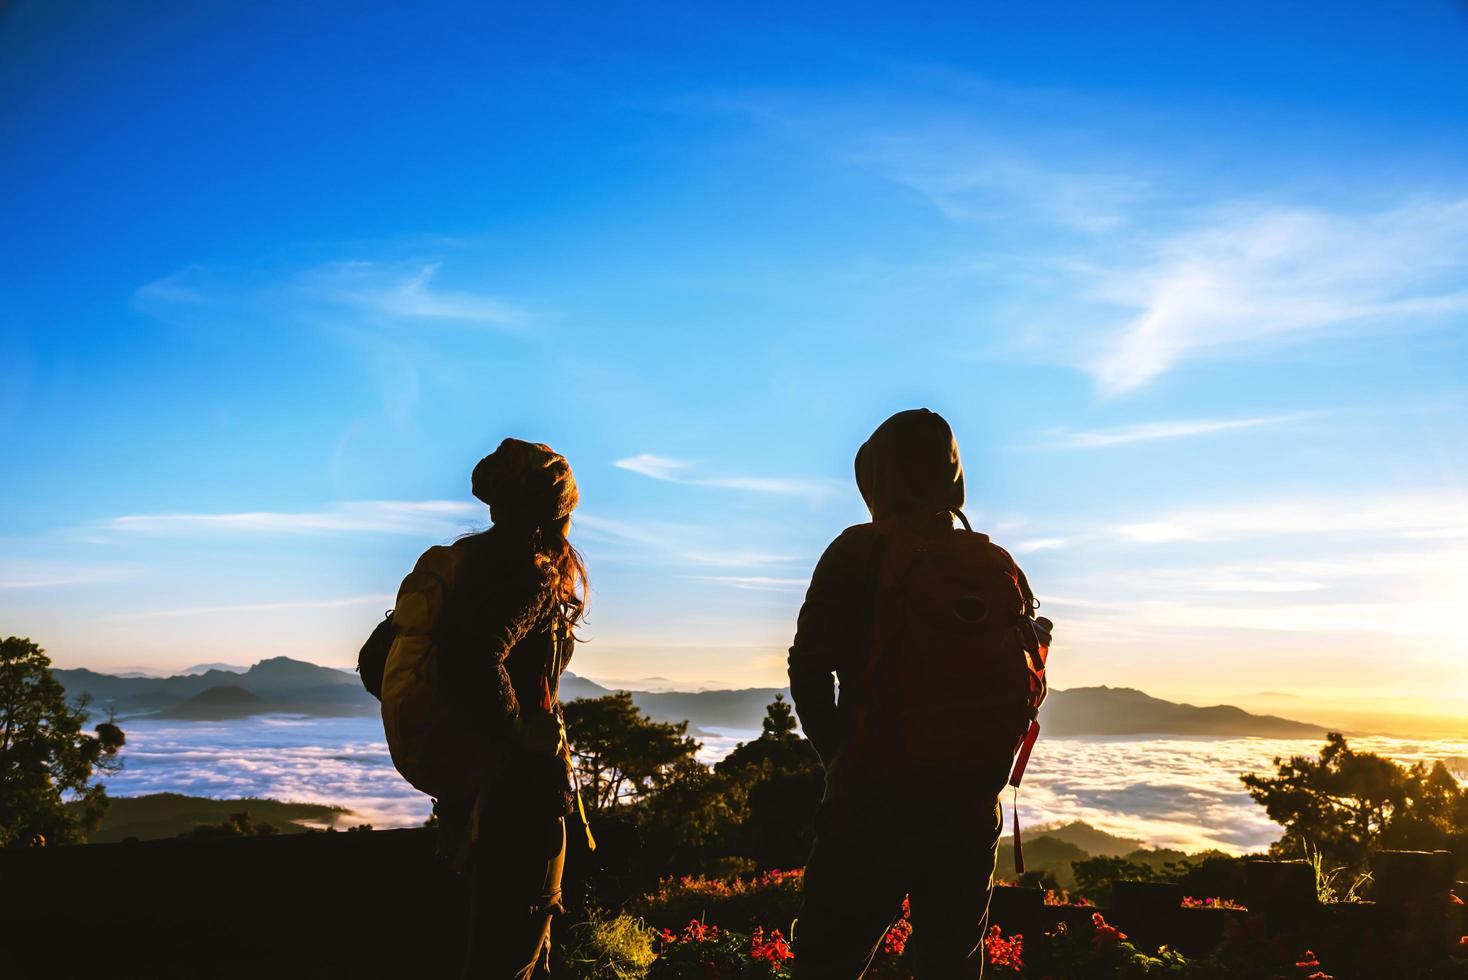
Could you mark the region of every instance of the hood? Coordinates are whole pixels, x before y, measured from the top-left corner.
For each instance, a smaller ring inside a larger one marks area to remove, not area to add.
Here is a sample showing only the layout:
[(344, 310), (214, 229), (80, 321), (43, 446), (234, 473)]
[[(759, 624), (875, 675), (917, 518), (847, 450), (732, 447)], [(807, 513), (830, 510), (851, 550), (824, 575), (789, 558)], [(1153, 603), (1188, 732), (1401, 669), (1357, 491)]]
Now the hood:
[(880, 425), (858, 451), (855, 461), (856, 483), (874, 520), (914, 513), (936, 513), (959, 510), (964, 504), (964, 476), (958, 447), (949, 424), (938, 414), (925, 408), (899, 412)]

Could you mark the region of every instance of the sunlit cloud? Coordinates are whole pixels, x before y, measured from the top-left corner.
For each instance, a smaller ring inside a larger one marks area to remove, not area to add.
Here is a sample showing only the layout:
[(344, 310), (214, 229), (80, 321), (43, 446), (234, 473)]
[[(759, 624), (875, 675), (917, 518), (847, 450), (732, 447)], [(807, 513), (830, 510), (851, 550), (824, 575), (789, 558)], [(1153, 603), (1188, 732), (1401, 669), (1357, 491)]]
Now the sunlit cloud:
[(1013, 548), (1017, 553), (1026, 554), (1063, 548), (1069, 543), (1067, 538), (1061, 537), (1048, 537), (1044, 538), (1021, 539)]
[(353, 812), (345, 825), (368, 822), (379, 828), (420, 825), (431, 809), (431, 801), (401, 778), (393, 767), (378, 718), (320, 718), (264, 717), (220, 725), (123, 720), (128, 742), (122, 754), (124, 769), (106, 779), (109, 795), (125, 796), (164, 792), (219, 798), (247, 797), (341, 805)]
[(766, 494), (818, 497), (826, 497), (841, 490), (841, 484), (830, 479), (750, 476), (724, 476), (698, 477), (686, 474), (696, 466), (693, 462), (645, 453), (615, 461), (616, 467), (660, 481), (691, 486), (737, 490)]
[(1133, 425), (1083, 431), (1055, 430), (1027, 444), (1024, 449), (1031, 451), (1104, 448), (1135, 443), (1185, 438), (1285, 424), (1317, 416), (1322, 413), (1311, 412), (1224, 419), (1202, 419), (1155, 421)]
[(1177, 511), (1160, 519), (1115, 525), (1110, 532), (1127, 541), (1148, 544), (1162, 544), (1188, 541), (1207, 542), (1262, 537), (1282, 537), (1372, 535), (1425, 539), (1468, 537), (1468, 497), (1456, 494), (1425, 494), (1384, 497), (1360, 497), (1344, 496), (1257, 502), (1232, 506), (1206, 507)]
[[(1022, 801), (1031, 826), (1081, 819), (1109, 832), (1148, 844), (1196, 850), (1215, 847), (1233, 853), (1260, 850), (1279, 837), (1279, 828), (1245, 792), (1238, 775), (1251, 771), (1268, 771), (1275, 756), (1314, 755), (1321, 743), (1310, 739), (1119, 739), (1041, 738), (1030, 766)], [(431, 802), (396, 774), (376, 717), (331, 719), (268, 717), (223, 726), (124, 720), (128, 736), (123, 770), (107, 779), (109, 796), (164, 792), (215, 797), (252, 797), (343, 805), (353, 811), (346, 824), (368, 821), (378, 828), (419, 825), (428, 814)], [(1461, 739), (1421, 740), (1359, 737), (1351, 741), (1359, 750), (1379, 752), (1404, 764), (1468, 757), (1468, 743)], [(725, 737), (700, 736), (706, 750), (700, 757), (711, 764), (728, 751), (740, 737), (733, 732)]]
[(1285, 208), (1263, 209), (1235, 208), (1210, 223), (1171, 236), (1160, 242), (1147, 264), (1101, 272), (1090, 293), (1093, 299), (1137, 310), (1135, 316), (1101, 336), (1097, 354), (1087, 366), (1103, 390), (1114, 395), (1130, 391), (1187, 361), (1249, 352), (1343, 330), (1422, 325), (1468, 309), (1468, 290), (1462, 289), (1462, 273), (1468, 266), (1468, 199), (1452, 199), (1363, 214)]
[(677, 482), (679, 473), (694, 465), (689, 462), (647, 453), (618, 460), (613, 464), (619, 468), (655, 479), (673, 482)]
[[(1032, 825), (1083, 820), (1103, 830), (1150, 845), (1196, 850), (1215, 848), (1230, 853), (1257, 852), (1279, 838), (1280, 829), (1248, 795), (1238, 778), (1249, 771), (1270, 772), (1273, 758), (1316, 754), (1321, 742), (1305, 739), (1121, 739), (1041, 738), (1027, 773), (1021, 802)], [(1352, 738), (1353, 748), (1380, 753), (1403, 764), (1453, 759), (1468, 747), (1463, 740), (1421, 741), (1386, 738)]]

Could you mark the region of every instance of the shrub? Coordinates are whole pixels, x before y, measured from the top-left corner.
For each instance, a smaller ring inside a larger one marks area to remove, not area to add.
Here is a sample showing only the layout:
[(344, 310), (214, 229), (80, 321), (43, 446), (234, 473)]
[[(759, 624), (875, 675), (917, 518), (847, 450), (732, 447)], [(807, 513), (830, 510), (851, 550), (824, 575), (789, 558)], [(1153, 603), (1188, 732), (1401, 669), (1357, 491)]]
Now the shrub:
[(655, 927), (661, 929), (682, 929), (689, 921), (716, 922), (724, 928), (749, 933), (758, 927), (775, 925), (787, 930), (799, 911), (803, 878), (803, 870), (770, 871), (751, 878), (713, 878), (702, 876), (685, 876), (660, 880), (657, 891), (635, 902), (635, 909)]
[(636, 916), (624, 913), (609, 917), (601, 910), (591, 909), (586, 921), (570, 926), (568, 941), (563, 944), (561, 955), (571, 975), (588, 980), (642, 980), (656, 958), (657, 932)]

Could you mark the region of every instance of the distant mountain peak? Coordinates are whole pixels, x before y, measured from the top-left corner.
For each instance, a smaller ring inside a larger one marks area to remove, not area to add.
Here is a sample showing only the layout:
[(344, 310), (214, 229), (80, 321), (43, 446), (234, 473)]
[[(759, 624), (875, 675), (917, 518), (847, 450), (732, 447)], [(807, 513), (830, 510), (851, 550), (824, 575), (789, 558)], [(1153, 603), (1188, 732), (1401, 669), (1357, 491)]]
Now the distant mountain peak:
[(218, 662), (211, 662), (193, 665), (179, 672), (182, 675), (186, 676), (202, 674), (212, 671), (216, 671), (232, 673), (246, 673), (250, 667), (240, 665)]

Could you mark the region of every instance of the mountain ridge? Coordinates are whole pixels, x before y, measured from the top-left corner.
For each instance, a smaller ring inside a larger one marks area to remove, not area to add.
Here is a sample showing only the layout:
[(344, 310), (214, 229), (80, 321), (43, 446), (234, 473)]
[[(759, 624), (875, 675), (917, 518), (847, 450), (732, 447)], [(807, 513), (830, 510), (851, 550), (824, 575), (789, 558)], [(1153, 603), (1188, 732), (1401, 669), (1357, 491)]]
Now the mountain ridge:
[[(278, 656), (257, 662), (242, 673), (213, 669), (197, 674), (161, 678), (113, 676), (82, 668), (52, 671), (73, 698), (85, 691), (93, 695), (92, 711), (115, 713), (120, 720), (141, 717), (182, 720), (226, 720), (268, 713), (328, 716), (367, 716), (379, 713), (378, 702), (364, 690), (353, 672)], [(1271, 715), (1254, 714), (1232, 705), (1198, 705), (1167, 701), (1129, 687), (1094, 686), (1052, 690), (1040, 714), (1041, 725), (1048, 736), (1321, 737), (1327, 728)], [(688, 722), (694, 730), (728, 729), (757, 732), (767, 706), (778, 693), (789, 699), (789, 688), (754, 687), (692, 692), (666, 691), (632, 691), (633, 703), (655, 721)], [(561, 680), (561, 700), (604, 696), (614, 690), (568, 671)], [(201, 695), (224, 687), (240, 693)]]

